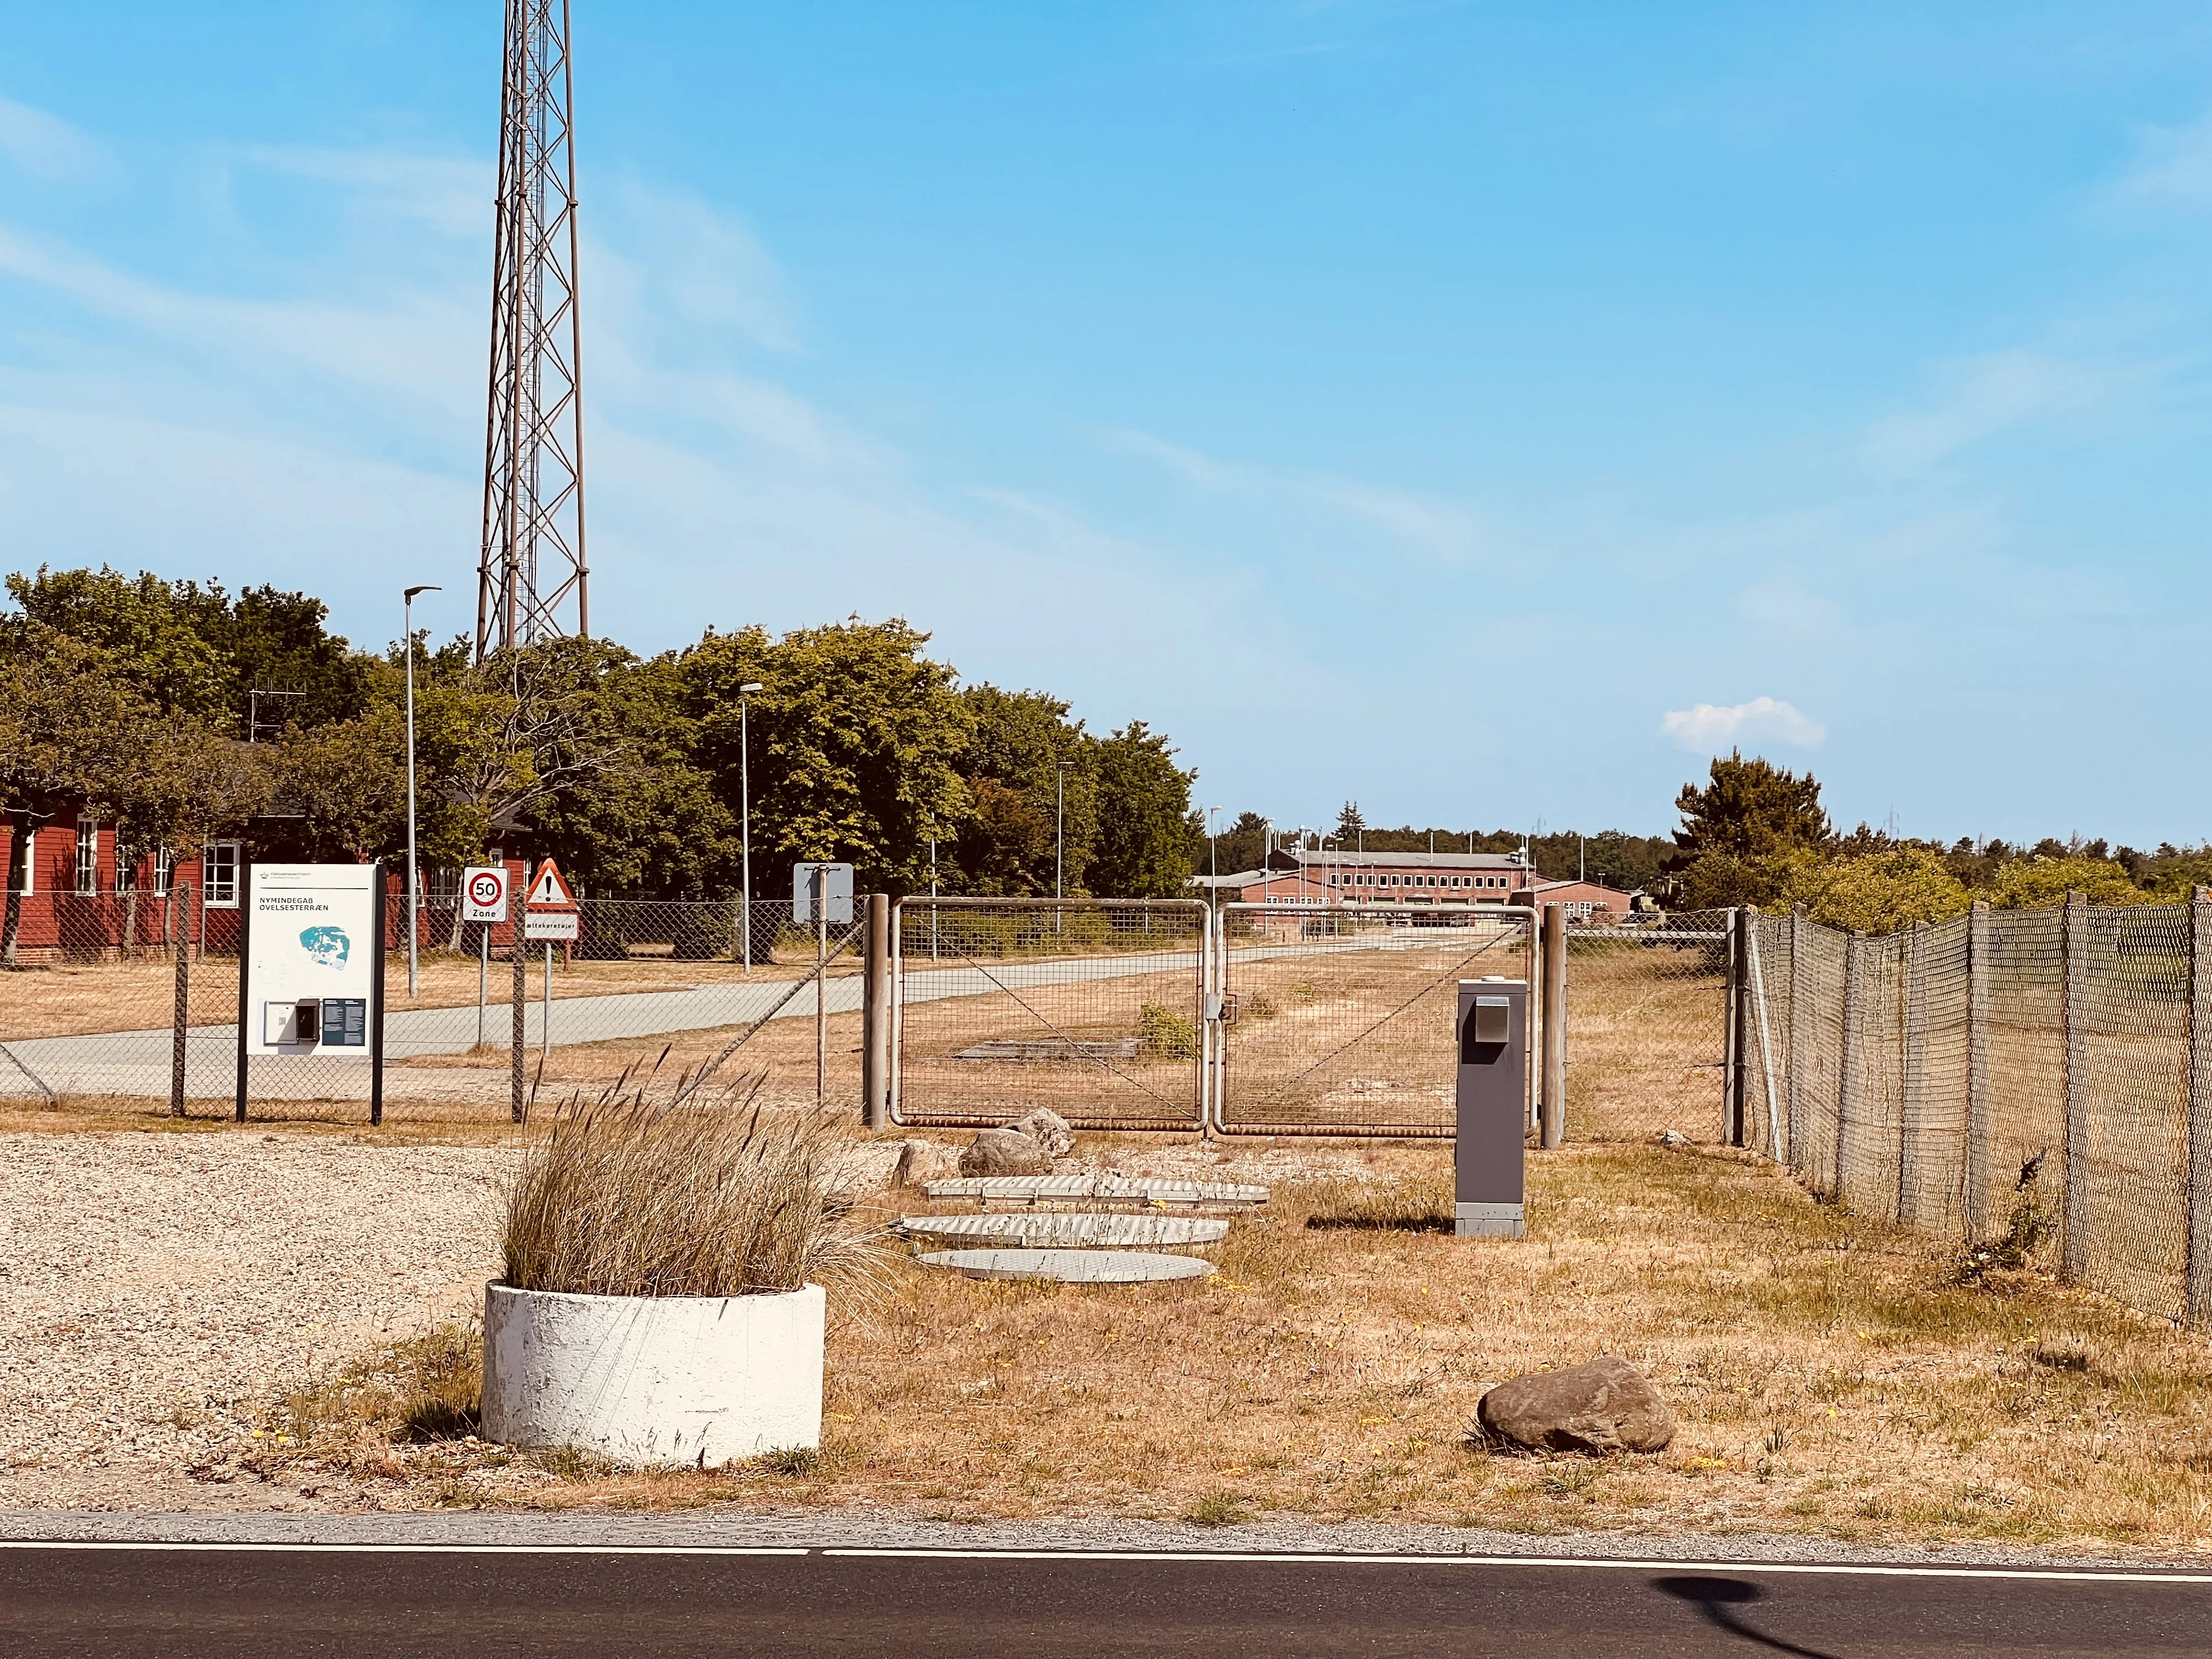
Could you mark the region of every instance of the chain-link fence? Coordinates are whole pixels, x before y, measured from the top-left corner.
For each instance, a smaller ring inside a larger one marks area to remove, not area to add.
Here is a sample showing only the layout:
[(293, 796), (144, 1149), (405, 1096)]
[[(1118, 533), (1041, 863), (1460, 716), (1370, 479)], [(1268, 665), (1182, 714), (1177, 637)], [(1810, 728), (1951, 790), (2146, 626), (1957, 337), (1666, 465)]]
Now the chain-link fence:
[[(451, 897), (421, 905), (410, 981), (405, 908), (396, 884), (386, 903), (383, 1097), (388, 1111), (402, 1117), (505, 1118), (514, 1106), (518, 1034), (525, 1097), (592, 1097), (631, 1067), (693, 1068), (744, 1037), (743, 1069), (767, 1072), (772, 1097), (850, 1099), (859, 1095), (860, 970), (852, 927), (796, 924), (790, 901), (584, 899), (574, 943), (515, 945), (513, 923), (468, 924)], [(0, 981), (0, 1097), (174, 1103), (197, 1114), (229, 1110), (237, 1091), (240, 911), (180, 883), (170, 892), (57, 897), (40, 910), (40, 927), (25, 931), (16, 968)], [(325, 1053), (251, 1057), (245, 1094), (256, 1115), (363, 1117), (371, 1095), (371, 1063)]]
[(1854, 1207), (1933, 1232), (2000, 1247), (1996, 1258), (2043, 1265), (2154, 1315), (2212, 1322), (2212, 905), (2094, 907), (2077, 900), (2062, 908), (1973, 914), (1873, 939), (1844, 934), (1797, 916), (1753, 916), (1749, 927), (1756, 1018), (1743, 1034), (1744, 1073), (1757, 1117), (1771, 1108), (1781, 1158)]
[(1203, 903), (1176, 901), (1073, 901), (909, 897), (896, 905), (894, 932), (898, 1121), (918, 1126), (1000, 1125), (1042, 1106), (1081, 1128), (1197, 1130), (1201, 1126), (1206, 916)]
[(1641, 1139), (1670, 1129), (1702, 1141), (1716, 1138), (1725, 1122), (1731, 941), (1729, 911), (1700, 911), (1629, 918), (1618, 924), (1570, 926), (1567, 929), (1565, 1133), (1574, 1140)]
[(1231, 903), (1221, 907), (1218, 931), (1223, 1036), (1218, 1066), (1216, 1127), (1223, 1134), (1340, 1134), (1448, 1138), (1453, 1132), (1458, 982), (1477, 977), (1530, 980), (1534, 912), (1503, 907), (1285, 907)]

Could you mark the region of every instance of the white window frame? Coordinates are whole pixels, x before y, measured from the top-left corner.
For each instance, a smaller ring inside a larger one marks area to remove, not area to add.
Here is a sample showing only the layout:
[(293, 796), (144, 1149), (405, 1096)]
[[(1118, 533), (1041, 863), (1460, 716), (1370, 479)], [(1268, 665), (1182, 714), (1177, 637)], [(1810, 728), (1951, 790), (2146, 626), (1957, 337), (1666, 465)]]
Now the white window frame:
[[(202, 862), (203, 905), (204, 908), (239, 908), (242, 870), (241, 844), (235, 841), (214, 841), (205, 843)], [(226, 854), (228, 870), (227, 896), (220, 896), (215, 872), (219, 852)]]
[[(34, 829), (26, 829), (23, 834), (21, 853), (24, 883), (21, 893), (28, 897), (35, 892), (35, 862), (38, 830)], [(0, 884), (4, 884), (4, 874), (0, 874)]]
[(173, 848), (165, 843), (155, 849), (151, 855), (154, 881), (152, 891), (155, 896), (167, 896), (173, 884), (175, 859)]
[[(76, 860), (74, 872), (74, 892), (79, 896), (94, 896), (98, 894), (100, 836), (100, 824), (97, 819), (80, 815), (76, 828)], [(90, 857), (87, 857), (87, 841), (90, 842)]]

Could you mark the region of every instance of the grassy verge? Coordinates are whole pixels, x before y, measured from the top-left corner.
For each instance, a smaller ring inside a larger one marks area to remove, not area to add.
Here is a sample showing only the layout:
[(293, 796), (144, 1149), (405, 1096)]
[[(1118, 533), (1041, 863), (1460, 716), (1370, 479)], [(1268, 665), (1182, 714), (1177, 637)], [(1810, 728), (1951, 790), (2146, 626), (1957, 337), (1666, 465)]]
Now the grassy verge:
[[(1281, 1183), (1264, 1215), (1237, 1224), (1218, 1251), (1220, 1276), (1200, 1285), (1095, 1289), (978, 1283), (907, 1267), (878, 1306), (835, 1321), (823, 1450), (719, 1474), (642, 1474), (529, 1459), (450, 1440), (410, 1451), (428, 1389), (358, 1384), (288, 1419), (297, 1447), (396, 1445), (396, 1474), (361, 1451), (346, 1466), (398, 1500), (661, 1508), (715, 1502), (877, 1503), (945, 1517), (1103, 1512), (1233, 1525), (1267, 1511), (1555, 1529), (1808, 1532), (1864, 1543), (1943, 1539), (2212, 1547), (2212, 1346), (2029, 1273), (1973, 1267), (1955, 1250), (1814, 1201), (1790, 1181), (1736, 1155), (1615, 1146), (1532, 1159), (1530, 1237), (1513, 1243), (1452, 1238), (1443, 1148), (1372, 1150), (1364, 1174)], [(1611, 1351), (1645, 1366), (1676, 1409), (1680, 1430), (1664, 1453), (1605, 1461), (1495, 1455), (1467, 1436), (1480, 1392), (1508, 1376)]]

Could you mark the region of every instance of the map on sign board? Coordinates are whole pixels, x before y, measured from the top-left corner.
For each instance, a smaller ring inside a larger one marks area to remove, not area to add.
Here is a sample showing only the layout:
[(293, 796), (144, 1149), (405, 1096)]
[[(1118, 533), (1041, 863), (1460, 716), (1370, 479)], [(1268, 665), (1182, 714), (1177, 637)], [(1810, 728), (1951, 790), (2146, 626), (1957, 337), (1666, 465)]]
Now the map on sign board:
[(507, 920), (508, 905), (508, 872), (501, 866), (471, 866), (462, 872), (463, 922), (495, 922)]
[(526, 896), (526, 904), (532, 908), (551, 909), (574, 909), (577, 902), (553, 859), (549, 858), (542, 862)]
[(826, 862), (803, 862), (793, 866), (793, 921), (806, 924), (817, 921), (817, 903), (820, 904), (823, 921), (848, 926), (852, 921), (854, 868), (851, 863)]

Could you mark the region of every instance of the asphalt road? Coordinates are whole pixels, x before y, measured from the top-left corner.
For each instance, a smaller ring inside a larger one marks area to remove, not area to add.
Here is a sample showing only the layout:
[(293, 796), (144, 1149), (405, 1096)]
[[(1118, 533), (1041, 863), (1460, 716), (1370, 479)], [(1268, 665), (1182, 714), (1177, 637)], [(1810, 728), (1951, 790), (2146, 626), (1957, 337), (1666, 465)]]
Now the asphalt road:
[(2212, 1650), (2212, 1580), (2039, 1572), (1282, 1556), (1088, 1556), (977, 1553), (307, 1547), (23, 1546), (0, 1547), (0, 1652), (13, 1655), (505, 1655), (1076, 1656), (1224, 1654), (1244, 1659), (1291, 1656), (1964, 1655), (2195, 1655)]

